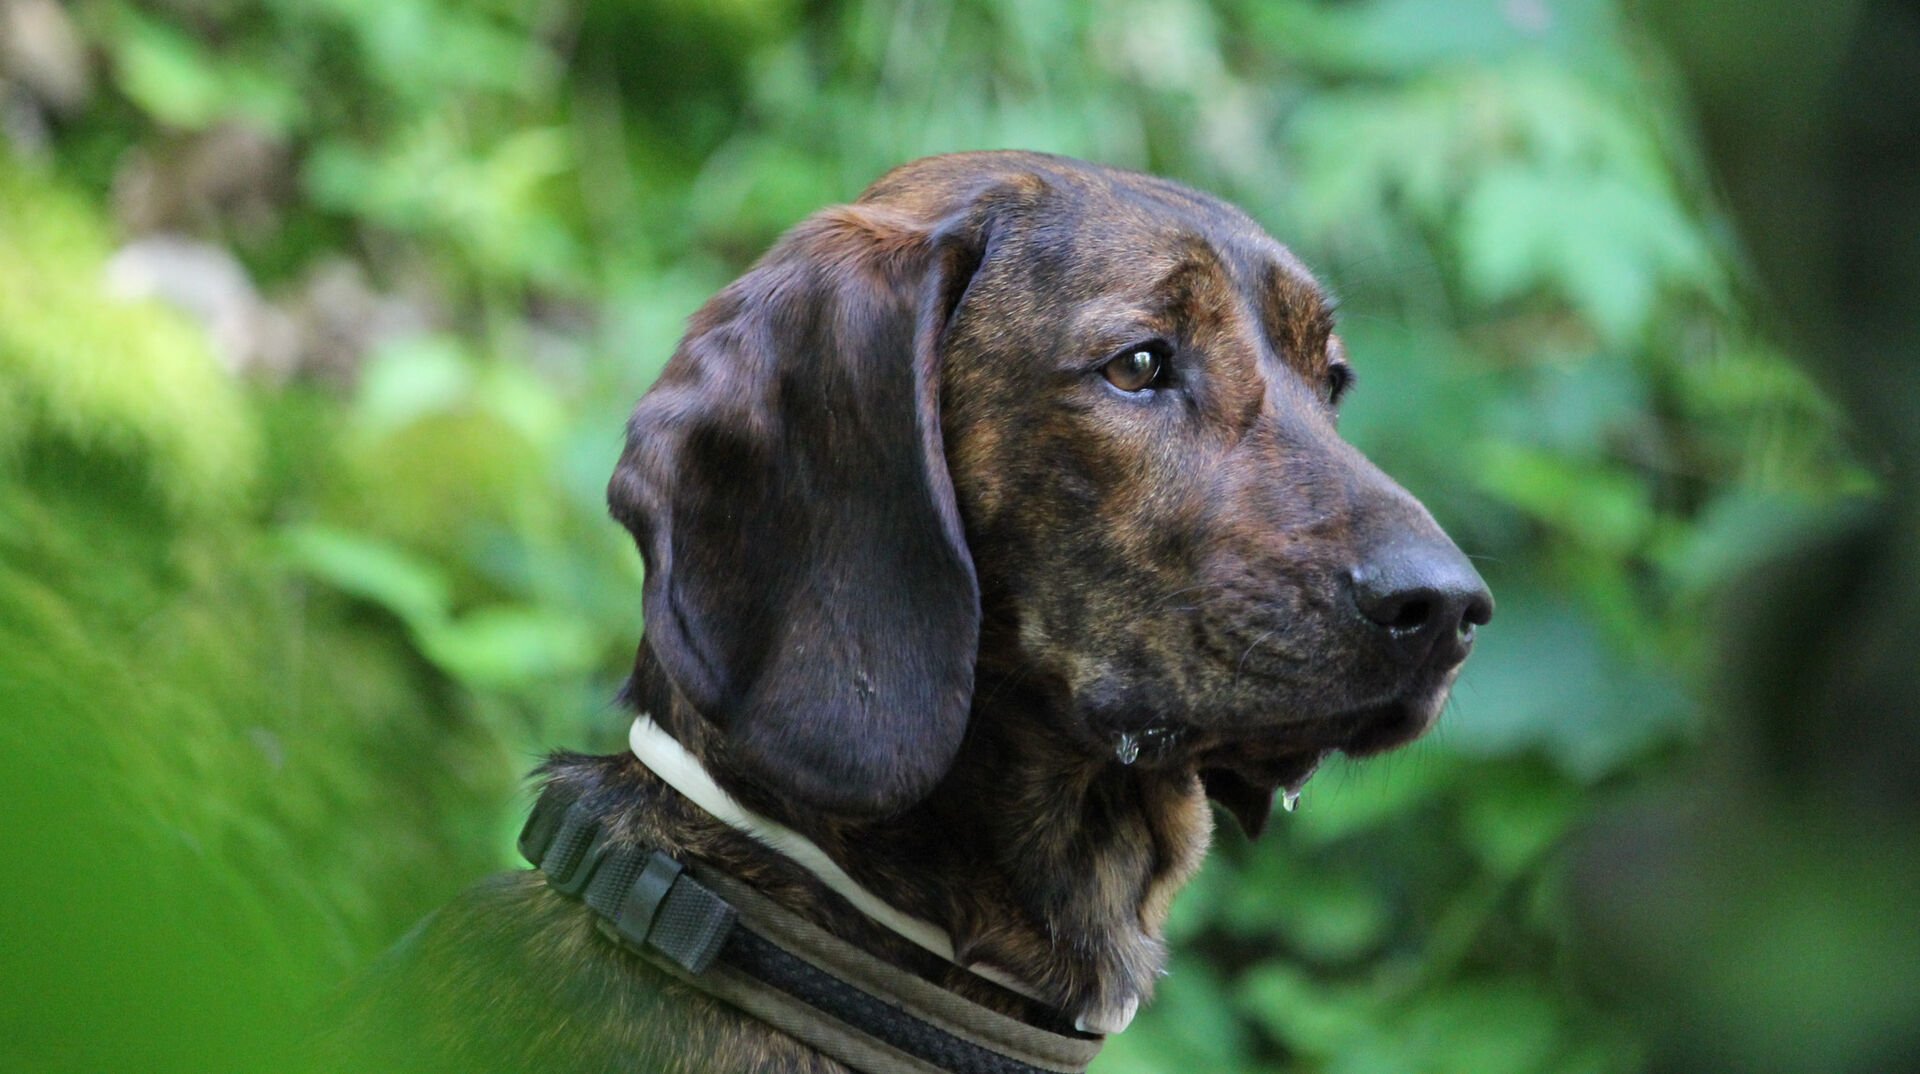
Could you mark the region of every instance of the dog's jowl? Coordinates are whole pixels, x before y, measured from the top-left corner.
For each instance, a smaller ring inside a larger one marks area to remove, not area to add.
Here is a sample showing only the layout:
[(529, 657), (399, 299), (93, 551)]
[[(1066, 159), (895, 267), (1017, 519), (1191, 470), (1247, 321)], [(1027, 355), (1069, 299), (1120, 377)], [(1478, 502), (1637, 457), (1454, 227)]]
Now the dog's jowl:
[(1483, 582), (1422, 506), (1337, 435), (1338, 408), (1353, 377), (1324, 292), (1291, 254), (1235, 208), (1172, 182), (1039, 154), (987, 153), (930, 158), (895, 169), (858, 199), (808, 218), (694, 316), (678, 349), (631, 419), (608, 499), (645, 559), (644, 632), (628, 688), (633, 750), (614, 756), (555, 755), (521, 847), (536, 868), (484, 882), (418, 928), (355, 995), (352, 1022), (364, 1069), (749, 1072), (1080, 1070), (1152, 995), (1169, 901), (1201, 861), (1213, 827), (1210, 798), (1254, 835), (1331, 752), (1365, 756), (1412, 740), (1431, 725), (1493, 604)]

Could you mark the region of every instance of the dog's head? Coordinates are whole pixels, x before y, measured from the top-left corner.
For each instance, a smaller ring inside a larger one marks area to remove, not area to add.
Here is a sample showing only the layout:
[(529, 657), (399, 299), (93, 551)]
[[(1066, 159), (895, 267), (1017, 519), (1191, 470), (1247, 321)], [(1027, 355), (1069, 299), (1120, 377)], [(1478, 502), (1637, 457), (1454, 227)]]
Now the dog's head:
[(694, 316), (684, 341), (636, 412), (608, 495), (645, 556), (647, 644), (676, 689), (726, 736), (728, 753), (774, 791), (830, 812), (889, 813), (925, 797), (951, 765), (967, 728), (977, 666), (1015, 676), (1048, 698), (1056, 733), (1096, 756), (1142, 742), (1148, 762), (1191, 764), (1248, 829), (1257, 829), (1277, 788), (1300, 781), (1327, 751), (1374, 752), (1413, 739), (1433, 721), (1492, 601), (1477, 574), (1420, 505), (1336, 434), (1337, 405), (1351, 375), (1320, 288), (1286, 250), (1235, 208), (1164, 180), (1026, 153), (934, 157), (890, 172), (854, 204), (817, 213)]

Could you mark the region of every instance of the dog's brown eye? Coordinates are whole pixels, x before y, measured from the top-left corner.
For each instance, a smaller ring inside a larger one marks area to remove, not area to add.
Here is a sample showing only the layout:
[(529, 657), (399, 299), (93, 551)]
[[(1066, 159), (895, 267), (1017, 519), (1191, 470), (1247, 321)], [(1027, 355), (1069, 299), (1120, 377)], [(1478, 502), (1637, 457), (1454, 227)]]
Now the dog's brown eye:
[(1334, 361), (1329, 365), (1327, 377), (1328, 385), (1328, 402), (1336, 407), (1355, 382), (1355, 375), (1350, 365), (1343, 361)]
[(1108, 381), (1121, 391), (1138, 392), (1152, 386), (1159, 378), (1163, 364), (1163, 357), (1157, 350), (1147, 347), (1134, 347), (1123, 352), (1103, 365), (1102, 371)]

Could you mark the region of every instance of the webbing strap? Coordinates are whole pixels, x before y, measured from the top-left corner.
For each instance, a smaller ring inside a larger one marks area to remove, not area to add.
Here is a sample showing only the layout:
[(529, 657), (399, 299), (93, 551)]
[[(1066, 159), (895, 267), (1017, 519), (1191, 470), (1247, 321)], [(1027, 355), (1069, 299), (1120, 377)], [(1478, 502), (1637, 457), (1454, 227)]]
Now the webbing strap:
[(581, 802), (567, 803), (543, 795), (521, 836), (520, 851), (546, 875), (549, 886), (563, 895), (580, 898), (610, 924), (619, 939), (635, 947), (654, 950), (692, 974), (703, 973), (712, 963), (739, 918), (731, 906), (685, 873), (683, 867), (663, 852), (630, 847), (608, 853), (606, 834)]
[(553, 890), (583, 900), (601, 918), (601, 931), (688, 983), (860, 1070), (880, 1074), (906, 1070), (960, 1074), (1079, 1074), (1100, 1048), (1099, 1038), (1062, 1037), (988, 1010), (928, 982), (896, 970), (825, 933), (730, 878), (713, 875), (710, 883), (726, 890), (725, 898), (660, 850), (630, 845), (614, 846), (586, 807), (550, 785), (540, 798), (521, 835), (519, 850), (544, 873)]

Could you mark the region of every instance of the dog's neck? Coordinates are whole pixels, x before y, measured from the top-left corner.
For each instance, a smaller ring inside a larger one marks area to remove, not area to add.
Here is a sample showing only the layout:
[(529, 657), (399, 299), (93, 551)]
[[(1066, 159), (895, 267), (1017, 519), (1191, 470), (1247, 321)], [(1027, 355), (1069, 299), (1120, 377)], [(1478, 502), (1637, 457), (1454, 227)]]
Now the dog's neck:
[[(720, 786), (748, 809), (806, 835), (851, 877), (886, 903), (947, 932), (961, 964), (983, 964), (1029, 984), (1039, 997), (1092, 1030), (1124, 1027), (1162, 972), (1165, 954), (1160, 934), (1173, 895), (1200, 865), (1211, 831), (1211, 818), (1200, 782), (1190, 769), (1122, 764), (1110, 755), (1093, 755), (1054, 730), (1041, 698), (1014, 690), (993, 690), (975, 704), (968, 735), (951, 771), (928, 800), (896, 817), (852, 821), (807, 810), (767, 793), (728, 758), (724, 738), (654, 673), (635, 676), (634, 701), (651, 712)], [(883, 927), (853, 940), (912, 966), (918, 951)], [(964, 973), (945, 983), (959, 991), (970, 991)]]

